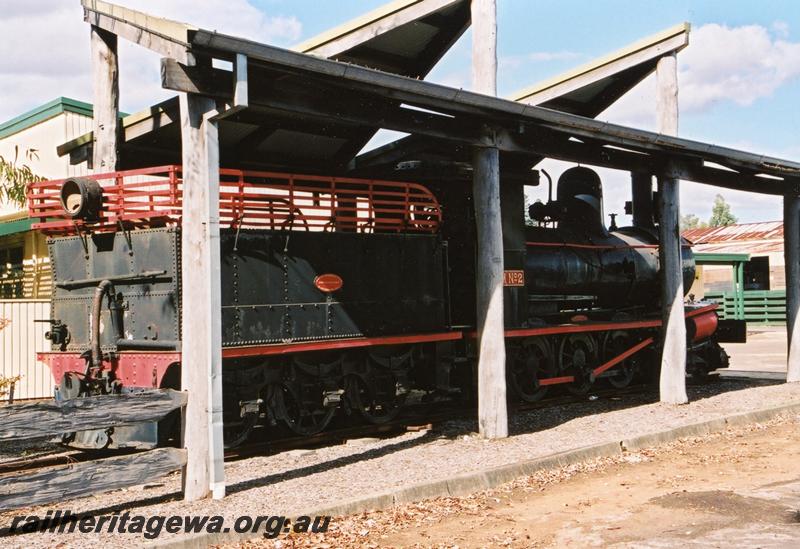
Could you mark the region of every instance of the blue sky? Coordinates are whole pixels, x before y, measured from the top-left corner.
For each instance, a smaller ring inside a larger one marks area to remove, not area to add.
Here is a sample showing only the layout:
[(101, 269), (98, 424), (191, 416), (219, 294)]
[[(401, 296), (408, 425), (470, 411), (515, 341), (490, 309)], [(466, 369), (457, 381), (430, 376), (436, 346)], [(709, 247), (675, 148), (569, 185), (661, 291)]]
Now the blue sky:
[[(800, 17), (800, 2), (604, 0), (498, 0), (499, 95), (505, 95), (583, 63), (685, 20), (693, 25), (690, 47), (679, 55), (681, 86), (681, 136), (800, 161)], [(0, 77), (5, 83), (0, 104), (0, 121), (62, 95), (90, 101), (88, 34), (77, 0), (5, 0), (0, 32), (5, 38), (0, 46)], [(129, 7), (282, 46), (290, 46), (384, 4), (381, 0), (116, 0)], [(122, 109), (133, 112), (171, 95), (158, 87), (158, 57), (128, 44), (121, 46)], [(652, 85), (646, 82), (599, 118), (654, 130)], [(429, 76), (430, 80), (465, 88), (470, 86), (470, 36), (469, 31)], [(742, 222), (780, 218), (780, 200), (722, 190)], [(682, 210), (707, 219), (716, 190), (688, 183), (682, 189)], [(627, 174), (605, 170), (601, 174), (606, 182), (606, 210), (619, 212), (627, 194)], [(566, 167), (558, 162), (546, 164), (556, 175)]]

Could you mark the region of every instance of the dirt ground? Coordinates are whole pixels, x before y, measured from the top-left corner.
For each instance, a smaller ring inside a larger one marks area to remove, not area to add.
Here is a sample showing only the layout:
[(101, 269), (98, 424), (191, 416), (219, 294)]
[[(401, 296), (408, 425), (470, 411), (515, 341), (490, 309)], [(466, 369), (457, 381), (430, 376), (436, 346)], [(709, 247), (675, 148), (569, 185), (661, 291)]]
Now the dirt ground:
[(796, 416), (697, 439), (689, 439), (613, 458), (603, 458), (553, 471), (544, 471), (493, 490), (461, 498), (443, 498), (333, 521), (328, 534), (305, 535), (245, 544), (256, 547), (503, 547), (800, 547), (800, 417)]

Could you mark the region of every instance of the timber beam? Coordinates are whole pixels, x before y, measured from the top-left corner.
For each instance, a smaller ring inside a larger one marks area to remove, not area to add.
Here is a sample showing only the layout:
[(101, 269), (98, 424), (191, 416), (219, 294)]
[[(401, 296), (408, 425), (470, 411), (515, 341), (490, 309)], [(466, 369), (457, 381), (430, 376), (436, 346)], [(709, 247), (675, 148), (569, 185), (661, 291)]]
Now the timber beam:
[[(388, 10), (384, 7), (379, 8), (373, 12), (363, 16), (353, 30), (346, 32), (339, 28), (335, 28), (294, 47), (294, 50), (323, 57), (334, 58), (345, 54), (349, 51), (362, 46), (374, 38), (391, 31), (401, 26), (432, 17), (436, 12), (462, 2), (464, 0), (411, 0), (395, 9)], [(435, 18), (431, 23), (436, 22)]]
[(182, 63), (191, 65), (195, 63), (195, 59), (189, 51), (189, 32), (195, 29), (191, 26), (161, 18), (154, 17), (147, 14), (98, 0), (82, 0), (82, 5), (84, 9), (84, 20), (94, 26), (116, 35), (164, 56), (175, 59)]
[(81, 497), (91, 496), (97, 493), (146, 484), (183, 467), (187, 462), (186, 451), (175, 448), (158, 448), (145, 452), (107, 458), (100, 460), (82, 462), (50, 468), (37, 469), (0, 478), (0, 511), (51, 504), (62, 504), (66, 501)]
[(159, 420), (172, 411), (186, 405), (188, 394), (171, 390), (152, 390), (120, 395), (104, 395), (78, 398), (61, 402), (51, 401), (33, 402), (0, 407), (0, 440), (24, 439), (59, 435), (67, 432), (115, 427)]

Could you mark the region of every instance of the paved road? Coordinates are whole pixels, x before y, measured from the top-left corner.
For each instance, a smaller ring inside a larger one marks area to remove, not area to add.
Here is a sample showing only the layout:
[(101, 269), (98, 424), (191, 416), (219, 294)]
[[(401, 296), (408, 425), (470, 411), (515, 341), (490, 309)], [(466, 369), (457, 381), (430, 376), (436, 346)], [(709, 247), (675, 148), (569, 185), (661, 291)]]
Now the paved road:
[(785, 326), (775, 327), (757, 328), (751, 327), (748, 331), (748, 342), (744, 344), (724, 344), (723, 346), (730, 356), (730, 365), (729, 370), (732, 375), (742, 375), (746, 372), (776, 373), (785, 375), (786, 369), (786, 360), (787, 338)]

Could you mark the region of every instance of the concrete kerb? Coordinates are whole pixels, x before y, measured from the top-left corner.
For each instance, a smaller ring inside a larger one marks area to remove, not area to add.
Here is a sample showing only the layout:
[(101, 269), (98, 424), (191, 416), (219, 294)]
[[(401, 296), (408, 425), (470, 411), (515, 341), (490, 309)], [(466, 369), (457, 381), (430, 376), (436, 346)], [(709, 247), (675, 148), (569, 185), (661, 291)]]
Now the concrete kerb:
[[(406, 503), (439, 497), (460, 496), (496, 487), (520, 477), (527, 476), (543, 470), (566, 466), (601, 457), (607, 457), (675, 441), (681, 438), (703, 436), (723, 431), (728, 427), (738, 426), (767, 421), (785, 413), (800, 412), (800, 402), (737, 414), (682, 426), (660, 432), (643, 435), (620, 441), (602, 443), (481, 471), (469, 473), (447, 479), (418, 484), (382, 494), (368, 496), (332, 506), (296, 513), (285, 513), (286, 517), (309, 516), (344, 516), (365, 512), (385, 509)], [(227, 533), (223, 534), (202, 534), (165, 540), (148, 545), (152, 549), (193, 549), (212, 545), (261, 538), (260, 534), (244, 533)]]

